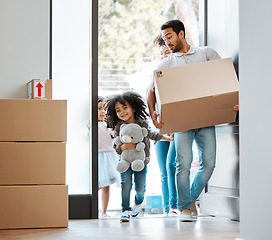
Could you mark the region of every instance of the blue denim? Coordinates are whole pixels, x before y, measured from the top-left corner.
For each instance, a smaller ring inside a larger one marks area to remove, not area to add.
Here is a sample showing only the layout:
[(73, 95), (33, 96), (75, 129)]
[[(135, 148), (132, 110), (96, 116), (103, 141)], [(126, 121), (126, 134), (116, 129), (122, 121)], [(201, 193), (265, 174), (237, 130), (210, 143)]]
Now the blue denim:
[(122, 212), (126, 211), (126, 210), (130, 211), (131, 210), (130, 203), (130, 195), (132, 187), (132, 177), (134, 174), (135, 192), (136, 190), (135, 199), (135, 204), (138, 205), (142, 203), (144, 199), (144, 197), (146, 186), (146, 180), (147, 168), (145, 165), (145, 167), (142, 171), (138, 172), (132, 170), (130, 166), (126, 172), (121, 173), (121, 188), (122, 208)]
[(176, 155), (174, 142), (163, 141), (159, 141), (155, 144), (155, 148), (158, 164), (160, 169), (161, 177), (161, 182), (163, 206), (164, 210), (165, 213), (169, 213), (170, 209), (171, 208), (176, 209), (177, 207), (177, 195), (176, 184), (175, 175), (176, 171), (175, 156)]
[[(177, 153), (176, 158), (176, 176), (178, 196), (178, 208), (181, 212), (184, 209), (190, 209), (191, 207), (192, 201), (194, 201), (198, 198), (211, 176), (215, 167), (216, 151), (216, 145), (215, 126), (212, 127), (202, 128), (191, 130), (184, 132), (174, 133), (175, 143), (175, 148)], [(199, 157), (199, 169), (194, 179), (190, 190), (190, 173), (191, 163), (193, 159), (193, 155), (192, 148), (193, 141), (194, 139), (198, 147)]]

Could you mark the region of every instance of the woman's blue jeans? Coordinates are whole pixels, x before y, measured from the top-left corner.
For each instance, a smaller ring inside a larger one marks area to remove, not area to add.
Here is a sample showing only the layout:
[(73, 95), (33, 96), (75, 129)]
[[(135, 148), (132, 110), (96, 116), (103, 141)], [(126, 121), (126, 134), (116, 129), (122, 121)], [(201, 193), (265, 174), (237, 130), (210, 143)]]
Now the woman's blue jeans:
[(139, 172), (133, 171), (130, 166), (129, 169), (125, 172), (121, 173), (121, 187), (122, 207), (122, 212), (126, 211), (126, 210), (130, 211), (131, 210), (130, 203), (130, 197), (132, 186), (132, 177), (134, 174), (134, 181), (136, 194), (135, 195), (135, 204), (138, 205), (142, 203), (144, 199), (144, 197), (146, 186), (146, 179), (147, 167), (145, 166), (143, 170)]
[[(184, 209), (190, 209), (191, 207), (192, 201), (194, 201), (198, 198), (211, 176), (215, 167), (216, 151), (216, 143), (215, 128), (213, 125), (212, 127), (202, 128), (176, 133), (174, 134), (176, 154), (176, 179), (178, 195), (178, 208), (181, 212)], [(190, 172), (191, 164), (193, 159), (193, 155), (192, 148), (193, 141), (194, 139), (198, 147), (199, 157), (199, 169), (194, 179), (190, 190)]]
[(176, 168), (175, 159), (176, 155), (174, 142), (163, 141), (159, 141), (155, 144), (155, 148), (158, 164), (160, 169), (161, 177), (161, 184), (162, 190), (163, 204), (164, 212), (169, 213), (170, 209), (171, 208), (176, 209), (177, 207), (177, 197), (176, 182), (175, 178)]

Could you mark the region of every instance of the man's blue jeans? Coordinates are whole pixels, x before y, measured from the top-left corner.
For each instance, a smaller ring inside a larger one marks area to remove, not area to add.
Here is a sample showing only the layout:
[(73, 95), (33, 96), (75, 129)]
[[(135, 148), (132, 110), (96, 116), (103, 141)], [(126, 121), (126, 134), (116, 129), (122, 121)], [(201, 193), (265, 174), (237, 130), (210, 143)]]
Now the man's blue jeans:
[(155, 144), (155, 148), (158, 164), (160, 169), (161, 177), (161, 184), (162, 190), (163, 204), (164, 212), (169, 214), (170, 208), (176, 209), (177, 207), (177, 196), (176, 183), (175, 176), (176, 170), (175, 157), (176, 155), (174, 142), (163, 141), (159, 141)]
[(121, 187), (122, 207), (122, 212), (126, 211), (126, 210), (130, 211), (131, 210), (130, 205), (130, 195), (132, 187), (132, 177), (134, 174), (135, 192), (136, 190), (135, 199), (135, 204), (138, 205), (142, 203), (144, 199), (144, 197), (146, 186), (146, 179), (147, 167), (145, 166), (143, 170), (139, 172), (133, 171), (130, 166), (129, 169), (125, 172), (121, 173)]
[[(178, 208), (181, 212), (184, 209), (190, 209), (193, 200), (194, 202), (199, 196), (202, 191), (210, 178), (213, 172), (215, 166), (216, 150), (216, 143), (215, 128), (213, 125), (212, 127), (202, 128), (191, 130), (184, 132), (175, 133), (174, 136), (175, 140), (176, 158), (176, 179), (178, 195)], [(190, 190), (190, 172), (191, 164), (193, 159), (193, 155), (192, 148), (193, 140), (195, 140), (198, 147), (199, 157), (199, 169), (194, 179)]]

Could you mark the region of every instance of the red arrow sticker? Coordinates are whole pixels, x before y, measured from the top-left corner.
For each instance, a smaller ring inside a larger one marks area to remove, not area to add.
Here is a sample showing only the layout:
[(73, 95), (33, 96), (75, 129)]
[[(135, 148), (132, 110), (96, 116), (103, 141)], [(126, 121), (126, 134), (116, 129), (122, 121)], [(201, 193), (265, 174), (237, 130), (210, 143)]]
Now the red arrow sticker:
[(41, 88), (44, 86), (39, 82), (36, 86), (38, 89), (38, 97), (41, 97)]

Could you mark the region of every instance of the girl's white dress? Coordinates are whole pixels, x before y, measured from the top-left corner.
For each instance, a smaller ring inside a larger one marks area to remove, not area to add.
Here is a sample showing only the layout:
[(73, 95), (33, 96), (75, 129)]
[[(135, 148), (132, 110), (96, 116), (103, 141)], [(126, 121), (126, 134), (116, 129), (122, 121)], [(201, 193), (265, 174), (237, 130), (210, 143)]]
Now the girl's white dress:
[(98, 122), (98, 184), (99, 188), (102, 188), (110, 185), (118, 181), (119, 179), (119, 174), (116, 169), (117, 163), (117, 155), (112, 146), (112, 139), (110, 134), (110, 130), (105, 122)]

